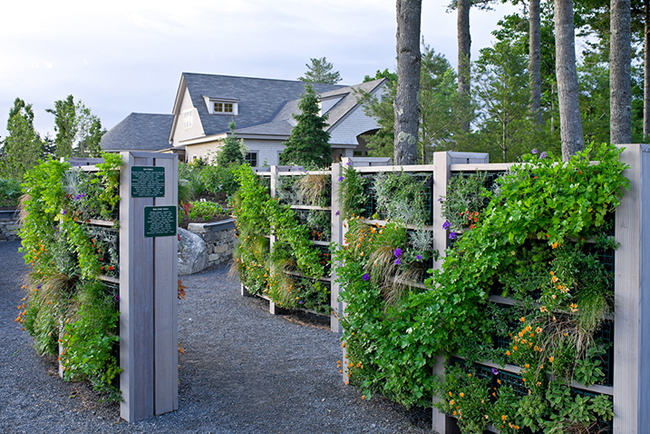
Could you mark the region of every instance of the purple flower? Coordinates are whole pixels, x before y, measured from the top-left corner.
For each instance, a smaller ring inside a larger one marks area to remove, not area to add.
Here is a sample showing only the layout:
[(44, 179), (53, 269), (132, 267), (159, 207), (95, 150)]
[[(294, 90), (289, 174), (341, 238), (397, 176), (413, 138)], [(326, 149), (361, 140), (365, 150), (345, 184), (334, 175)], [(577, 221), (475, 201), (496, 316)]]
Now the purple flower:
[(79, 200), (85, 196), (85, 193), (81, 193), (83, 194), (80, 194), (76, 196), (75, 196), (74, 200)]
[(397, 248), (396, 250), (395, 248), (394, 255), (399, 258), (400, 255), (401, 257), (402, 251), (400, 248)]
[(450, 227), (450, 223), (446, 221), (446, 222), (443, 223), (442, 227), (445, 231), (446, 230)]
[(496, 368), (492, 368), (492, 371), (493, 375), (498, 375), (499, 373), (499, 372)]
[(401, 265), (401, 261), (398, 257), (394, 262), (395, 265)]
[(369, 274), (368, 273), (364, 273), (366, 274), (363, 274), (362, 278), (364, 281), (368, 281), (370, 278)]
[(65, 210), (62, 210), (62, 215), (65, 215), (67, 211), (67, 209), (63, 209)]
[(37, 289), (40, 289), (41, 288), (41, 284), (40, 283), (37, 285)]
[(451, 232), (449, 235), (449, 239), (452, 240), (456, 238), (457, 234), (455, 232)]
[(338, 179), (339, 182), (342, 182), (344, 179), (343, 175), (342, 177), (341, 175)]
[(299, 304), (302, 304), (303, 303), (302, 299), (300, 302), (299, 300)]
[(352, 164), (349, 160), (346, 164), (348, 166), (350, 166)]
[(545, 151), (540, 154), (540, 159), (543, 159), (547, 157), (547, 153)]
[(417, 260), (421, 260), (423, 259), (422, 255), (418, 254), (416, 257)]
[(439, 197), (441, 198), (437, 198), (439, 199), (436, 201), (441, 202), (442, 202), (442, 197)]
[(118, 302), (119, 302), (119, 295), (115, 295), (115, 301)]
[(538, 153), (538, 150), (536, 149), (532, 149), (532, 154), (534, 154), (534, 155)]
[(335, 215), (338, 216), (340, 215), (340, 211), (341, 210), (337, 211)]

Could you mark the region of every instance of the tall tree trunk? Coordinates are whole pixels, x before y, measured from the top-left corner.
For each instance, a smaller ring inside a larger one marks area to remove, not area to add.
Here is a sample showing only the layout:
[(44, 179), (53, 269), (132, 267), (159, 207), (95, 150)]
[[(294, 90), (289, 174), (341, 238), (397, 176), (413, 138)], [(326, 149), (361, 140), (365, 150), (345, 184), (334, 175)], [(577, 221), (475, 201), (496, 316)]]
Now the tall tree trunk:
[(397, 29), (396, 40), (398, 63), (398, 82), (394, 105), (395, 122), (394, 127), (394, 164), (400, 165), (417, 164), (417, 145), (419, 126), (419, 110), (418, 97), (420, 82), (421, 59), (420, 46), (421, 0), (396, 0)]
[(643, 4), (644, 46), (644, 50), (645, 58), (643, 66), (643, 140), (646, 144), (650, 135), (650, 0), (643, 0)]
[(556, 65), (556, 73), (558, 84), (558, 94), (562, 156), (563, 160), (567, 161), (570, 157), (585, 148), (579, 106), (579, 93), (576, 66), (575, 44), (573, 0), (555, 0)]
[(471, 45), (470, 26), (469, 15), (471, 4), (471, 0), (457, 0), (457, 28), (458, 50), (458, 92), (461, 98), (462, 110), (462, 114), (461, 127), (463, 131), (469, 131), (470, 123), (470, 77)]
[(631, 58), (631, 36), (630, 32), (631, 6), (630, 0), (611, 0), (611, 8), (610, 29), (611, 33), (610, 46), (610, 141), (615, 144), (624, 144), (631, 143), (631, 82), (630, 78)]
[(531, 116), (536, 124), (541, 125), (543, 121), (541, 111), (541, 54), (540, 21), (540, 0), (530, 0), (529, 9), (529, 68), (531, 95), (531, 105), (530, 103)]

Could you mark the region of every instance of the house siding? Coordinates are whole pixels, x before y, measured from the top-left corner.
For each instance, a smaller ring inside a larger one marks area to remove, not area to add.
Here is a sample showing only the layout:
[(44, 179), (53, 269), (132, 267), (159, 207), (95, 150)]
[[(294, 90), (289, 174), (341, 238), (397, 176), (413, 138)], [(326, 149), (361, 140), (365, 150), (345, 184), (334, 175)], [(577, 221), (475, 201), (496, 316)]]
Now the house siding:
[[(181, 141), (203, 136), (204, 132), (197, 110), (193, 105), (189, 92), (186, 87), (184, 91), (178, 119), (173, 138), (173, 146), (178, 146)], [(192, 117), (192, 127), (185, 129), (183, 116), (185, 112), (190, 112)]]

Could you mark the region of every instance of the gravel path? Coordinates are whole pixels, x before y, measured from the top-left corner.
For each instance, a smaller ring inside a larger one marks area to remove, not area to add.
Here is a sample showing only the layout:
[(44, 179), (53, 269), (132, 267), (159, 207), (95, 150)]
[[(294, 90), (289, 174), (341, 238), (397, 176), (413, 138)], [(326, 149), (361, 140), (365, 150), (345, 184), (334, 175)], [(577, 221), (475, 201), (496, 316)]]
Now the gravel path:
[(339, 336), (318, 325), (295, 316), (271, 316), (264, 300), (240, 297), (238, 280), (227, 277), (227, 266), (219, 266), (182, 279), (187, 288), (187, 299), (179, 302), (179, 340), (186, 352), (179, 358), (179, 411), (136, 423), (128, 423), (120, 419), (118, 404), (97, 403), (97, 397), (85, 383), (66, 383), (57, 377), (55, 360), (38, 357), (28, 336), (14, 320), (18, 313), (17, 307), (24, 294), (20, 288), (22, 276), (28, 271), (18, 250), (19, 242), (0, 242), (0, 336), (2, 343), (0, 354), (0, 432), (5, 433), (267, 433), (398, 433), (412, 434), (430, 433), (430, 410), (408, 411), (379, 397), (364, 401), (359, 391), (342, 383), (337, 365), (341, 355)]

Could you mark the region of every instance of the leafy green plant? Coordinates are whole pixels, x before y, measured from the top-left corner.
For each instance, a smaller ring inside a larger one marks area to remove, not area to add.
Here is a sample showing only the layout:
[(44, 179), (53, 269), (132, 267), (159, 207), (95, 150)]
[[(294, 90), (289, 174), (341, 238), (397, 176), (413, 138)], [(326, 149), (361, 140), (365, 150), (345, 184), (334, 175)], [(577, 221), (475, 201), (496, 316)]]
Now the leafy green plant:
[(0, 178), (0, 207), (14, 207), (18, 205), (18, 201), (21, 194), (20, 182), (16, 180), (8, 178)]
[(64, 375), (67, 380), (90, 380), (96, 390), (108, 394), (110, 400), (120, 400), (119, 386), (113, 384), (113, 380), (122, 371), (114, 354), (119, 338), (115, 333), (119, 323), (119, 311), (116, 307), (116, 297), (108, 293), (105, 285), (99, 282), (87, 282), (79, 287), (76, 302), (79, 306), (78, 310), (66, 319), (61, 341), (62, 347), (60, 358)]
[(369, 178), (365, 178), (349, 164), (343, 168), (342, 175), (338, 177), (339, 187), (339, 201), (341, 218), (345, 219), (357, 215), (361, 215), (365, 210), (367, 199), (364, 191)]
[(188, 213), (189, 218), (194, 219), (201, 218), (205, 221), (211, 221), (216, 218), (225, 215), (223, 208), (219, 204), (211, 202), (203, 201), (197, 201), (195, 202), (190, 202), (190, 207)]

